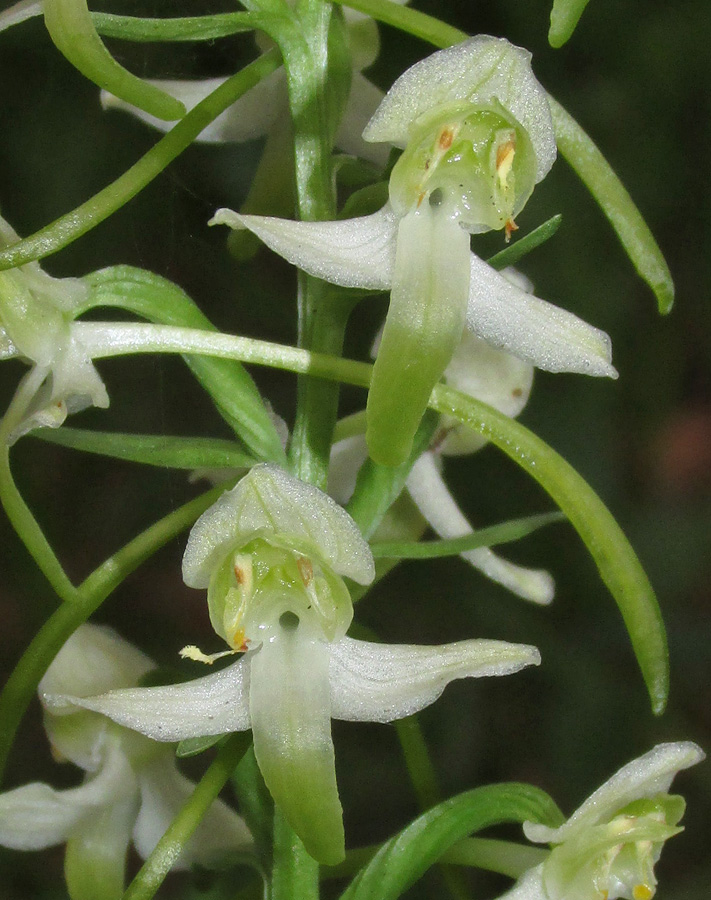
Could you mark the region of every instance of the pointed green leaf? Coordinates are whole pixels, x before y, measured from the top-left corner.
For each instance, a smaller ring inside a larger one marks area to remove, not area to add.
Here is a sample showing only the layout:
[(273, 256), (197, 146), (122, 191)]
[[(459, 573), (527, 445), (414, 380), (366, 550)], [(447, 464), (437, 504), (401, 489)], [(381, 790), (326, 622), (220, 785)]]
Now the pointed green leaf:
[(182, 103), (153, 85), (146, 82), (131, 73), (115, 61), (103, 44), (95, 29), (85, 0), (45, 0), (43, 5), (46, 27), (56, 47), (79, 71), (96, 84), (124, 100), (163, 120), (176, 120), (185, 115), (185, 108)]
[(556, 233), (562, 222), (562, 215), (558, 214), (552, 217), (530, 232), (490, 258), (487, 262), (493, 268), (499, 271), (508, 266), (515, 266), (526, 255), (548, 240)]
[(650, 230), (626, 189), (592, 140), (562, 106), (549, 95), (549, 101), (559, 151), (587, 187), (612, 225), (638, 273), (649, 285), (656, 295), (660, 313), (665, 314), (671, 310), (674, 300), (674, 284), (666, 262)]
[(571, 36), (589, 0), (554, 0), (550, 18), (550, 28), (548, 37), (550, 45), (555, 48), (561, 47)]
[(396, 900), (430, 868), (450, 847), (463, 838), (486, 827), (503, 822), (544, 821), (563, 822), (563, 817), (553, 800), (544, 792), (532, 786), (514, 782), (478, 788), (443, 802), (429, 810), (384, 845), (366, 867), (360, 872), (342, 895), (340, 900)]
[(554, 512), (516, 519), (497, 525), (477, 530), (468, 535), (459, 538), (421, 542), (377, 542), (370, 545), (374, 558), (429, 559), (457, 555), (469, 550), (501, 544), (518, 540), (546, 525), (565, 520), (563, 513)]
[(33, 432), (32, 436), (51, 443), (82, 451), (134, 462), (161, 467), (183, 469), (218, 468), (238, 468), (249, 467), (257, 461), (232, 441), (214, 439), (102, 432), (64, 427), (56, 430), (40, 429)]
[(497, 446), (540, 483), (569, 519), (585, 543), (597, 565), (601, 576), (613, 595), (625, 622), (656, 714), (663, 712), (667, 701), (669, 684), (668, 653), (664, 624), (655, 594), (638, 558), (621, 529), (600, 499), (580, 475), (548, 445), (519, 423), (478, 401), (439, 384), (433, 393), (432, 404), (439, 412), (451, 415), (468, 424)]

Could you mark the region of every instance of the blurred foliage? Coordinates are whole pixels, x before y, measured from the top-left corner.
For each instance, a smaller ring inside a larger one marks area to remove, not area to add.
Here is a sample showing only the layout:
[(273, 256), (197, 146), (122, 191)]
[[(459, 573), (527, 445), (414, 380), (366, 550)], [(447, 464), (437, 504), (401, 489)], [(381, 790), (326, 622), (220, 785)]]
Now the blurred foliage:
[[(611, 333), (619, 382), (540, 374), (523, 421), (566, 457), (596, 488), (626, 530), (658, 591), (671, 642), (672, 692), (668, 713), (653, 719), (621, 620), (577, 537), (559, 524), (507, 551), (515, 559), (552, 570), (559, 590), (550, 609), (530, 608), (459, 562), (407, 563), (391, 574), (356, 610), (361, 621), (391, 641), (432, 642), (478, 636), (538, 644), (545, 664), (510, 679), (457, 683), (421, 719), (445, 796), (495, 780), (523, 780), (545, 787), (567, 812), (621, 765), (661, 740), (693, 739), (711, 749), (711, 315), (709, 311), (711, 276), (711, 102), (706, 71), (711, 35), (711, 6), (704, 0), (594, 0), (565, 48), (548, 47), (549, 0), (501, 0), (486, 4), (430, 0), (415, 5), (469, 31), (502, 35), (533, 50), (536, 75), (592, 135), (626, 184), (662, 246), (677, 283), (677, 305), (670, 317), (659, 319), (652, 295), (636, 275), (598, 209), (563, 161), (553, 168), (518, 220), (525, 231), (560, 211), (564, 221), (557, 235), (522, 265), (541, 295)], [(262, 250), (251, 264), (236, 265), (225, 251), (226, 233), (205, 226), (217, 206), (238, 206), (247, 192), (260, 146), (192, 147), (130, 205), (45, 265), (54, 274), (79, 274), (117, 262), (144, 266), (181, 284), (220, 328), (292, 343), (295, 328), (294, 275), (286, 263)], [(58, 56), (38, 19), (0, 36), (0, 209), (20, 234), (29, 234), (85, 199), (121, 173), (156, 140), (150, 130), (120, 113), (102, 113), (96, 89)], [(73, 578), (80, 578), (134, 534), (196, 492), (183, 475), (83, 455), (27, 438), (12, 453), (18, 482)], [(135, 358), (100, 365), (112, 399), (111, 411), (83, 413), (72, 424), (139, 432), (226, 436), (225, 427), (178, 360)], [(180, 577), (181, 540), (152, 559), (106, 603), (97, 619), (111, 624), (167, 666), (186, 642), (217, 650), (203, 594), (185, 588)], [(338, 770), (350, 845), (385, 839), (417, 812), (392, 726), (334, 723)], [(472, 459), (446, 461), (447, 479), (474, 522), (483, 525), (549, 508), (541, 490), (489, 447)], [(707, 763), (679, 777), (677, 788), (687, 796), (686, 833), (669, 844), (658, 870), (661, 899), (706, 900), (711, 876), (707, 831), (711, 820), (711, 767)], [(0, 671), (6, 673), (57, 602), (5, 521), (0, 524), (2, 645)], [(229, 74), (254, 52), (249, 35), (198, 46), (159, 47), (108, 42), (119, 59), (137, 73), (156, 76)], [(43, 855), (1, 853), (0, 893), (5, 900), (62, 899), (60, 850)], [(71, 783), (75, 775), (51, 763), (36, 704), (24, 725), (11, 761), (8, 787), (43, 777), (57, 785)], [(383, 53), (369, 75), (383, 87), (430, 48), (382, 28)], [(365, 300), (354, 314), (346, 352), (364, 357), (383, 313), (384, 300)], [(260, 371), (254, 374), (280, 414), (291, 419), (295, 395), (292, 377)], [(169, 880), (159, 896), (211, 900), (236, 885)], [(493, 896), (506, 881), (479, 874), (468, 876), (473, 896)], [(18, 363), (3, 363), (0, 402), (5, 407), (22, 370)], [(183, 14), (195, 4), (145, 0), (145, 14)], [(407, 896), (441, 896), (435, 873)], [(362, 392), (345, 389), (343, 412), (362, 406)], [(501, 237), (479, 238), (482, 253), (500, 249)], [(231, 4), (215, 0), (208, 10), (227, 11)], [(198, 757), (186, 766), (194, 775), (204, 765)], [(136, 12), (128, 2), (111, 12)]]

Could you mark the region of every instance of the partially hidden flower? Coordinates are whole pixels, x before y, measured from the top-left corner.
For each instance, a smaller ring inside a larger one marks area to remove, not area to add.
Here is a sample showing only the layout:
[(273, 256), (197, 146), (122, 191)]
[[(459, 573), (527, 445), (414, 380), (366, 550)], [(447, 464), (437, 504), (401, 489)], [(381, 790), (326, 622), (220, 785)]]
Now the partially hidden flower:
[(304, 222), (238, 214), (228, 209), (219, 209), (210, 223), (250, 230), (275, 251), (310, 274), (342, 286), (391, 291), (390, 306), (369, 392), (367, 440), (371, 457), (385, 464), (398, 464), (406, 458), (432, 388), (449, 364), (465, 326), (491, 344), (543, 369), (615, 377), (608, 336), (572, 315), (522, 291), (471, 252), (469, 234), (498, 229), (513, 230), (515, 217), (555, 160), (556, 146), (546, 93), (532, 74), (529, 53), (503, 39), (480, 35), (419, 61), (396, 81), (365, 129), (364, 139), (405, 148), (391, 174), (388, 203), (374, 215), (342, 221)]
[[(57, 761), (69, 760), (87, 773), (82, 785), (60, 791), (42, 783), (34, 783), (0, 794), (0, 845), (16, 850), (38, 850), (66, 843), (65, 874), (71, 900), (118, 900), (123, 893), (127, 849), (132, 842), (140, 855), (146, 858), (195, 787), (177, 771), (173, 749), (123, 728), (96, 713), (69, 707), (54, 710), (44, 705), (44, 725)], [(68, 693), (79, 697), (111, 689), (132, 687), (155, 666), (151, 660), (108, 628), (84, 624), (70, 637), (49, 668), (39, 686), (40, 698), (45, 694)], [(172, 868), (181, 870), (197, 862), (206, 865), (219, 860), (223, 854), (246, 850), (251, 843), (249, 831), (240, 818), (220, 800), (215, 802)]]
[[(472, 527), (449, 490), (441, 472), (442, 457), (471, 454), (485, 445), (486, 440), (470, 428), (447, 416), (443, 416), (435, 432), (431, 445), (415, 462), (406, 484), (406, 491), (430, 527), (442, 538), (456, 538), (472, 533)], [(443, 377), (446, 384), (488, 404), (511, 417), (517, 416), (527, 403), (533, 383), (533, 366), (504, 351), (495, 349), (484, 341), (465, 330)], [(505, 559), (487, 546), (462, 552), (461, 557), (487, 577), (521, 597), (535, 603), (546, 604), (554, 598), (554, 581), (547, 571), (518, 565)], [(357, 472), (367, 455), (366, 443), (362, 434), (344, 439), (333, 446), (329, 471), (329, 492), (342, 504), (349, 500), (355, 487)], [(505, 277), (527, 291), (532, 290), (528, 280), (512, 268), (503, 271)], [(377, 353), (377, 338), (372, 354)]]
[[(343, 12), (352, 64), (351, 87), (334, 144), (346, 153), (368, 160), (379, 166), (384, 166), (388, 157), (388, 148), (383, 145), (374, 145), (363, 140), (362, 133), (384, 94), (361, 73), (376, 60), (380, 48), (377, 26), (374, 19), (344, 7)], [(272, 135), (283, 145), (283, 165), (294, 151), (282, 126), (290, 119), (286, 72), (281, 68), (260, 81), (208, 125), (197, 138), (198, 142), (216, 144), (248, 141)], [(148, 83), (179, 100), (189, 111), (223, 84), (227, 77), (201, 79), (149, 79)], [(170, 124), (118, 98), (106, 91), (101, 92), (101, 103), (105, 109), (119, 109), (133, 114), (143, 121), (163, 131), (169, 128)], [(263, 50), (272, 45), (270, 39), (257, 32), (257, 45)], [(404, 5), (408, 0), (393, 0)]]
[[(45, 273), (37, 262), (30, 262), (21, 267), (0, 272), (0, 360), (19, 356), (33, 367), (22, 386), (21, 408), (13, 410), (13, 422), (7, 423), (5, 439), (11, 443), (27, 432), (37, 427), (58, 427), (63, 423), (68, 413), (77, 412), (91, 405), (108, 408), (109, 399), (104, 385), (73, 326), (73, 321), (88, 296), (88, 288), (78, 278), (55, 278)], [(7, 221), (0, 217), (0, 246), (6, 246), (20, 239)]]
[(678, 825), (686, 807), (682, 797), (669, 794), (671, 783), (678, 772), (698, 763), (705, 757), (703, 751), (692, 742), (658, 744), (650, 752), (624, 766), (603, 785), (558, 829), (528, 822), (524, 824), (524, 831), (529, 840), (552, 845), (552, 851), (545, 861), (524, 874), (513, 888), (500, 900), (646, 900), (650, 900), (656, 893), (657, 882), (654, 871), (665, 841), (682, 830)]
[[(434, 647), (378, 644), (351, 639), (345, 635), (354, 613), (344, 577), (365, 585), (374, 578), (373, 556), (354, 522), (330, 497), (272, 465), (258, 465), (197, 521), (190, 535), (182, 567), (187, 585), (207, 589), (211, 623), (234, 651), (247, 651), (239, 661), (214, 674), (187, 683), (165, 687), (113, 691), (94, 698), (58, 697), (45, 699), (52, 706), (78, 706), (100, 712), (157, 740), (173, 741), (252, 728), (255, 755), (270, 792), (311, 855), (323, 863), (337, 863), (344, 855), (342, 812), (338, 796), (330, 719), (387, 722), (412, 714), (435, 701), (450, 681), (458, 678), (507, 674), (540, 661), (536, 648), (497, 641), (468, 640)], [(185, 655), (202, 658), (195, 648), (186, 648)]]

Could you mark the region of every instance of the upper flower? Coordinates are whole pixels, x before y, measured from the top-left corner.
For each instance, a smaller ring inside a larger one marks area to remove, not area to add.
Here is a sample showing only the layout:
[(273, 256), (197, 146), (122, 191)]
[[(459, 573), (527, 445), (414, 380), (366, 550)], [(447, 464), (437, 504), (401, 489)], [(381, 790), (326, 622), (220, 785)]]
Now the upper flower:
[[(71, 761), (87, 773), (82, 786), (60, 791), (35, 782), (0, 795), (0, 845), (21, 850), (41, 849), (66, 842), (65, 875), (72, 900), (113, 900), (123, 894), (125, 855), (131, 841), (141, 856), (146, 858), (195, 787), (177, 771), (173, 750), (115, 725), (102, 716), (74, 708), (50, 709), (45, 703), (45, 727), (56, 759)], [(79, 697), (111, 689), (133, 686), (154, 666), (150, 659), (105, 627), (83, 625), (71, 636), (50, 666), (39, 687), (40, 696), (67, 692)], [(218, 799), (196, 831), (173, 868), (185, 868), (194, 862), (206, 864), (227, 852), (245, 848), (252, 840), (242, 820)]]
[(515, 887), (500, 900), (645, 900), (652, 900), (657, 884), (654, 869), (665, 841), (682, 830), (678, 825), (685, 807), (683, 798), (667, 793), (677, 772), (701, 762), (705, 755), (698, 746), (690, 742), (659, 744), (645, 755), (627, 764), (601, 787), (558, 829), (528, 822), (524, 824), (524, 832), (530, 840), (553, 845), (552, 852), (545, 862), (526, 872)]
[(503, 228), (508, 235), (534, 187), (549, 170), (557, 153), (546, 94), (531, 72), (530, 53), (503, 40), (481, 35), (436, 53), (412, 67), (396, 81), (364, 131), (364, 138), (405, 148), (391, 175), (388, 203), (375, 215), (345, 221), (305, 223), (218, 211), (211, 222), (251, 230), (277, 252), (311, 274), (342, 286), (391, 291), (391, 301), (368, 398), (368, 445), (372, 458), (388, 465), (405, 460), (432, 389), (452, 358), (465, 325), (484, 340), (544, 369), (614, 376), (608, 336), (567, 313), (526, 294), (469, 251), (469, 234)]
[[(88, 295), (88, 289), (80, 280), (71, 278), (56, 279), (43, 272), (36, 261), (18, 268), (0, 272), (0, 358), (22, 357), (33, 365), (22, 410), (17, 410), (16, 421), (11, 424), (8, 440), (12, 442), (31, 429), (42, 426), (57, 427), (63, 423), (68, 412), (80, 411), (90, 405), (106, 408), (110, 402), (104, 386), (71, 323)], [(20, 239), (9, 224), (0, 216), (0, 246), (5, 246)]]
[[(255, 754), (269, 790), (310, 853), (324, 863), (337, 863), (345, 854), (342, 815), (337, 789), (330, 719), (388, 722), (411, 714), (433, 702), (451, 680), (464, 677), (507, 674), (540, 661), (535, 648), (496, 641), (466, 641), (435, 647), (385, 645), (354, 640), (345, 636), (354, 611), (343, 576), (365, 585), (374, 577), (372, 554), (352, 519), (330, 497), (272, 465), (258, 465), (199, 519), (190, 535), (184, 559), (184, 578), (190, 586), (207, 588), (212, 625), (234, 650), (247, 650), (243, 658), (219, 672), (184, 684), (153, 688), (114, 691), (92, 698), (62, 697), (46, 698), (53, 708), (81, 706), (102, 713), (157, 740), (171, 741), (252, 728)], [(194, 647), (186, 654), (201, 657)]]

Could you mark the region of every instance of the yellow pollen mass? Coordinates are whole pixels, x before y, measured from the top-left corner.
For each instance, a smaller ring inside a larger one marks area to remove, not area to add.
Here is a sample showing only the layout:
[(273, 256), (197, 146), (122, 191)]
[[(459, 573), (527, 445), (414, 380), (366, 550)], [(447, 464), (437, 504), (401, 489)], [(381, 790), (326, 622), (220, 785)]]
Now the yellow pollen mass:
[(654, 890), (649, 885), (640, 883), (634, 886), (633, 891), (633, 896), (634, 900), (650, 900), (654, 895)]
[(506, 187), (507, 181), (512, 168), (515, 155), (515, 141), (509, 140), (497, 147), (496, 160), (496, 171), (499, 182), (502, 188)]

